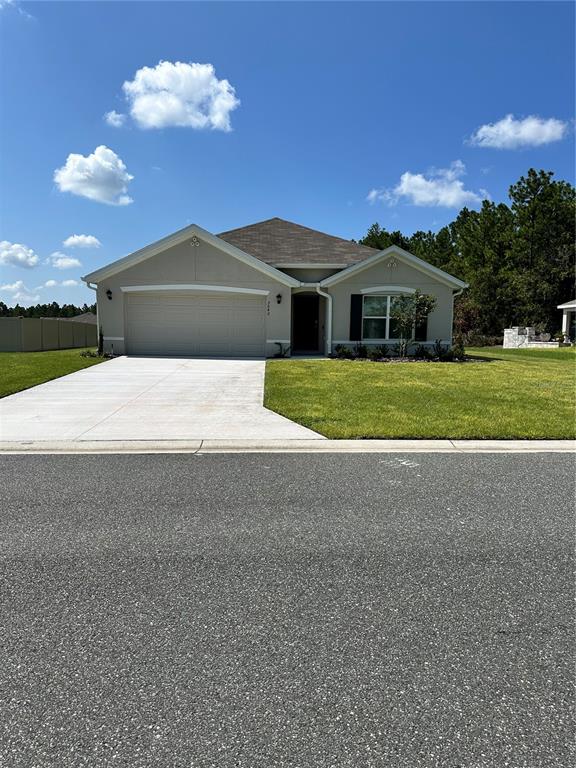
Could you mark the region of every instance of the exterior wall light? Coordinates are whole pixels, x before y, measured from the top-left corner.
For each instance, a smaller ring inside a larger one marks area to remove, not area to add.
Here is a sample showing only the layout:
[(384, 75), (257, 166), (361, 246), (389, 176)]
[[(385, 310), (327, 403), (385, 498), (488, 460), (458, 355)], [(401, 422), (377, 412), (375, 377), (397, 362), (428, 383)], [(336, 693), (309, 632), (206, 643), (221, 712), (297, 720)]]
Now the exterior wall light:
[(282, 293), (281, 295), (280, 293), (276, 295), (276, 298), (277, 304), (281, 304), (282, 300)]
[(113, 299), (112, 298), (112, 293), (111, 289), (107, 289), (106, 291), (106, 295), (109, 300)]

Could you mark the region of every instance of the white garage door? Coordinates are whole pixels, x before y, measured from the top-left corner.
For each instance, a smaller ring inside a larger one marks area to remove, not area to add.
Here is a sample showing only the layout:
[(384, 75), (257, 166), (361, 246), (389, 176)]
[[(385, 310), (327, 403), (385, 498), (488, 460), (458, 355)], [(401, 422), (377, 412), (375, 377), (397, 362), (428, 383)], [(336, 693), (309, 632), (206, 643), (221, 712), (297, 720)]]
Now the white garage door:
[(207, 295), (186, 293), (166, 294), (140, 293), (127, 293), (125, 297), (126, 303), (126, 346), (128, 354), (144, 355), (229, 356), (256, 357), (265, 355), (265, 297), (259, 296), (232, 294), (213, 294)]

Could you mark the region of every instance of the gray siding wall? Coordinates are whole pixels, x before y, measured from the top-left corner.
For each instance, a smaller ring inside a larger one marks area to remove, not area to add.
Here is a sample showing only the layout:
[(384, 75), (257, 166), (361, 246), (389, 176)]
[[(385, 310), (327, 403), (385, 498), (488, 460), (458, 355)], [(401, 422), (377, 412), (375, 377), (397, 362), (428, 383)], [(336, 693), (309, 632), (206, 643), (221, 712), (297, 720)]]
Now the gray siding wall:
[[(125, 294), (121, 291), (122, 286), (191, 284), (259, 289), (270, 291), (266, 303), (266, 355), (272, 355), (278, 350), (275, 341), (289, 343), (291, 322), (291, 289), (256, 269), (204, 242), (196, 247), (187, 242), (168, 249), (103, 281), (98, 285), (97, 296), (99, 319), (103, 332), (105, 352), (114, 349), (115, 354), (123, 354), (125, 350)], [(106, 297), (106, 290), (112, 290), (112, 300)], [(277, 295), (281, 295), (281, 302), (277, 303)]]
[(436, 280), (423, 272), (396, 259), (396, 267), (388, 266), (389, 259), (351, 275), (349, 279), (343, 281), (327, 289), (333, 297), (333, 344), (349, 341), (351, 295), (360, 293), (364, 289), (380, 286), (399, 286), (418, 289), (423, 293), (434, 295), (437, 299), (436, 309), (429, 315), (427, 340), (432, 342), (439, 338), (444, 344), (450, 344), (452, 339), (453, 292), (452, 288)]
[(308, 269), (288, 268), (279, 270), (300, 281), (309, 283), (314, 282), (319, 282), (342, 270), (330, 268)]

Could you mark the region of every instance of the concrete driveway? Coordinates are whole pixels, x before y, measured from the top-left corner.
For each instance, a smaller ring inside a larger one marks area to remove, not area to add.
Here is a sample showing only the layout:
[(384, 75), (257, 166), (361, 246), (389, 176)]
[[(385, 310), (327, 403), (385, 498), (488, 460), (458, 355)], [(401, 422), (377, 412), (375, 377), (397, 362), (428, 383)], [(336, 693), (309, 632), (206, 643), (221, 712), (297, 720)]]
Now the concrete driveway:
[(278, 440), (303, 439), (324, 439), (319, 435), (263, 407), (265, 360), (254, 360), (121, 357), (57, 379), (2, 399), (0, 403), (0, 441), (86, 441), (255, 439)]

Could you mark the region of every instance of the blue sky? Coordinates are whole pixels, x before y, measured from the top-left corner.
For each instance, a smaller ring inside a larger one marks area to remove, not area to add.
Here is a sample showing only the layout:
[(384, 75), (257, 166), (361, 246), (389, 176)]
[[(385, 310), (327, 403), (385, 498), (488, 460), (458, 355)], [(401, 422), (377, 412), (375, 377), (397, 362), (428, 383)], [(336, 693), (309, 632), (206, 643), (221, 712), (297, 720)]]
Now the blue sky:
[[(17, 3), (0, 0), (1, 94), (1, 142), (0, 301), (92, 302), (94, 294), (82, 285), (61, 285), (194, 221), (214, 233), (276, 215), (344, 237), (361, 237), (372, 222), (408, 233), (418, 229), (436, 229), (452, 220), (464, 203), (476, 207), (483, 196), (505, 201), (508, 186), (531, 166), (555, 171), (557, 178), (574, 179), (574, 6), (570, 3), (541, 2), (267, 3), (67, 2)], [(75, 233), (97, 237), (99, 248), (62, 244)], [(113, 110), (122, 126), (110, 125), (103, 116)]]

